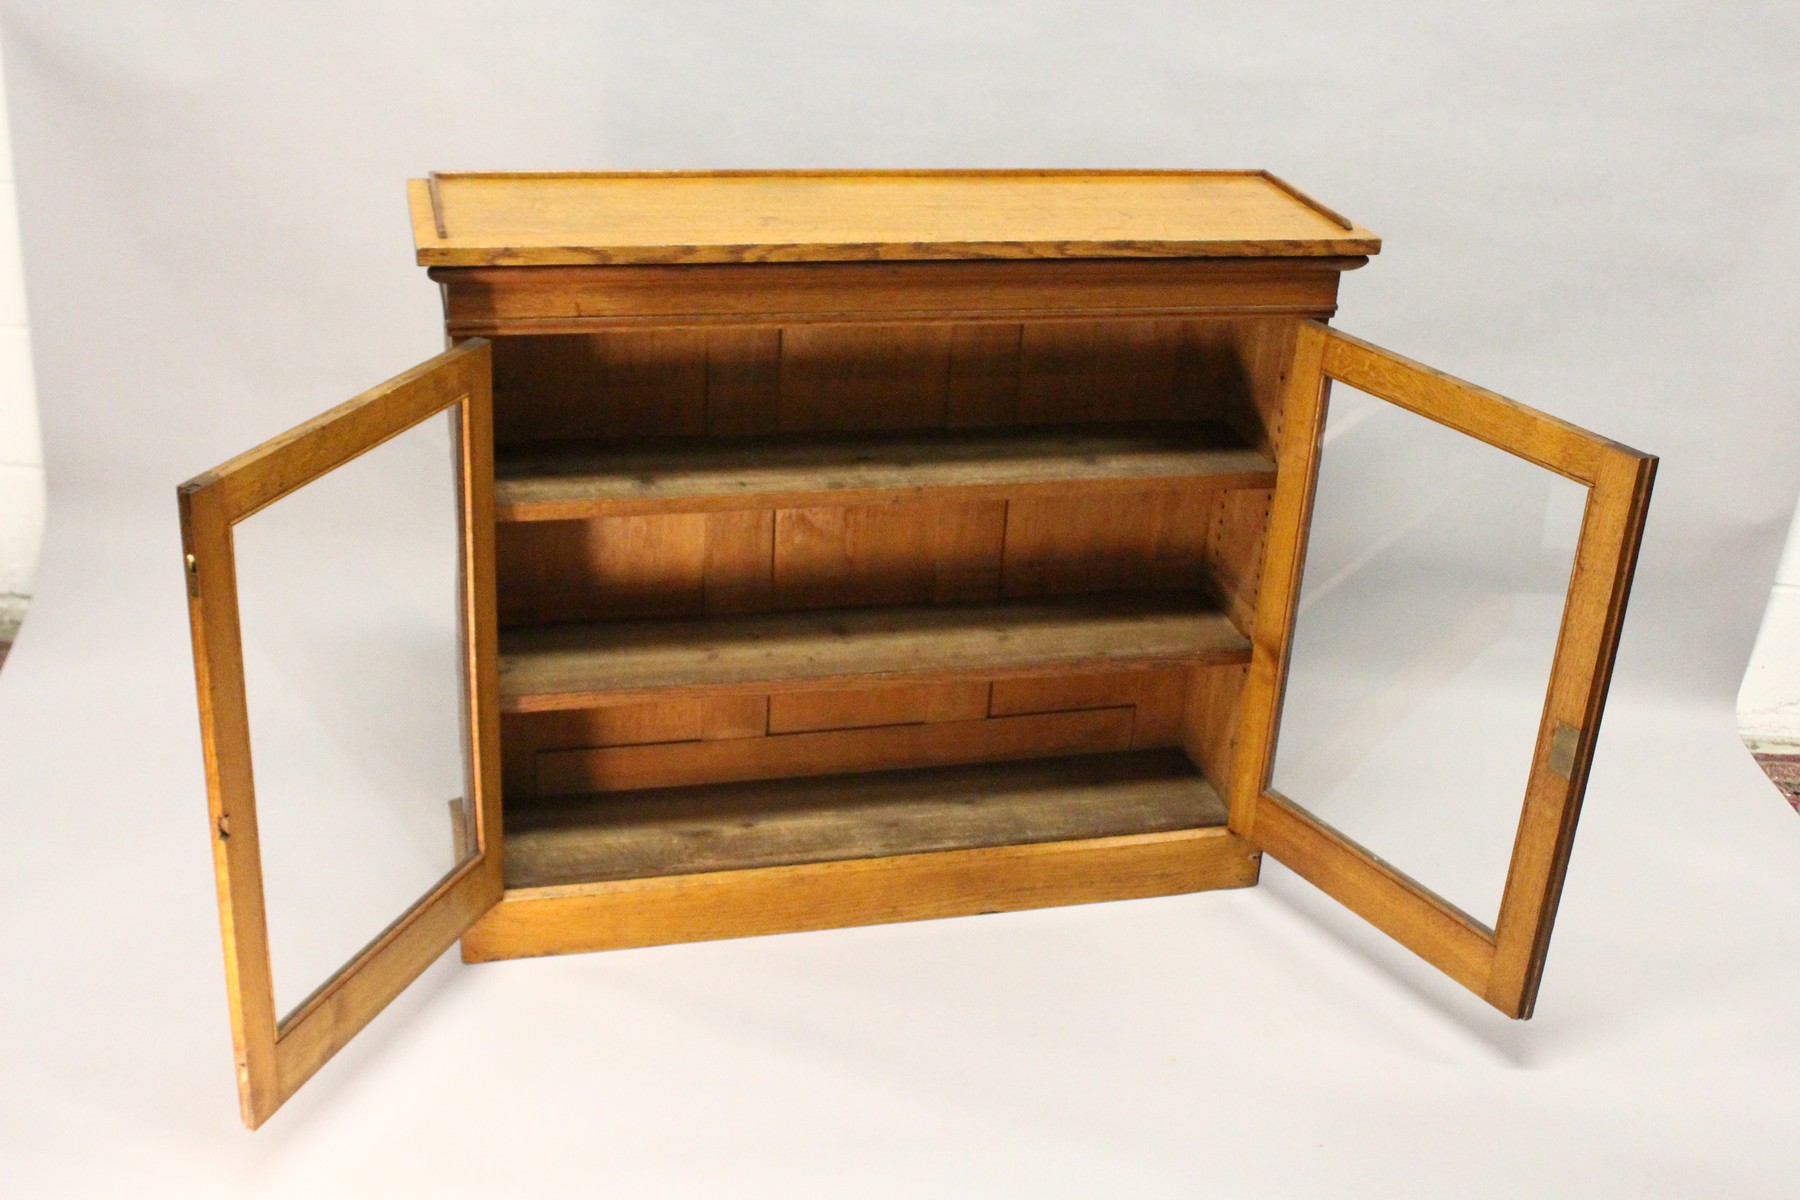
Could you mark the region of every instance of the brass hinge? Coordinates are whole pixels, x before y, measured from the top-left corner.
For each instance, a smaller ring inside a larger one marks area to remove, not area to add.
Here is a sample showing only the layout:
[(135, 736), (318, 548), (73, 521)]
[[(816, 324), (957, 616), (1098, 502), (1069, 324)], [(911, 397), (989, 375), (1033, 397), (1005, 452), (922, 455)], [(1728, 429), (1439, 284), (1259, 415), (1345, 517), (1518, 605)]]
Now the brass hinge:
[(1566, 780), (1572, 780), (1581, 734), (1580, 729), (1558, 720), (1553, 736), (1549, 757), (1549, 769)]
[(197, 562), (194, 554), (186, 554), (185, 559), (185, 564), (188, 592), (190, 596), (197, 598), (199, 594), (199, 587), (197, 571)]

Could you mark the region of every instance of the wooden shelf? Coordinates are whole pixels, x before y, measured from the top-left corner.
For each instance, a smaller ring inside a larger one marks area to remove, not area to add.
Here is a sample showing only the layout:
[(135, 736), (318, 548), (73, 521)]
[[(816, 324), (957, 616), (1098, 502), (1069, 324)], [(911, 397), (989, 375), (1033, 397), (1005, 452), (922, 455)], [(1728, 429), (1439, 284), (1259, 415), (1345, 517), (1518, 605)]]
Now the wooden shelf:
[(1018, 496), (1059, 490), (1071, 484), (1128, 489), (1177, 484), (1228, 488), (1273, 486), (1276, 466), (1221, 423), (1149, 423), (1128, 425), (945, 431), (921, 434), (793, 435), (739, 439), (689, 439), (503, 453), (495, 468), (498, 519), (516, 521), (577, 519), (615, 515), (865, 503), (911, 498), (950, 489), (967, 496)]
[(508, 803), (505, 814), (505, 868), (507, 888), (532, 888), (831, 861), (1222, 827), (1227, 810), (1217, 793), (1178, 750), (1150, 750), (1012, 762), (581, 795)]
[(1249, 662), (1250, 644), (1224, 615), (1197, 596), (1181, 594), (1076, 596), (988, 604), (822, 610), (732, 617), (630, 620), (502, 631), (499, 676), (503, 712), (585, 708), (604, 703), (727, 691), (766, 693), (805, 689), (828, 683), (875, 683), (897, 679), (979, 678), (1185, 664)]

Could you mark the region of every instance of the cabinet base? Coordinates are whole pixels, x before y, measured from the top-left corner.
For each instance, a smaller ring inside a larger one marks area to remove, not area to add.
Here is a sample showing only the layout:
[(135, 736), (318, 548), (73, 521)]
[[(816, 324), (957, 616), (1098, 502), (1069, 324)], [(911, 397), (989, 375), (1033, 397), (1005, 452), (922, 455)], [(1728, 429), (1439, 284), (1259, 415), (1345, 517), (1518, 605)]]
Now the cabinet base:
[(555, 887), (512, 889), (463, 935), (464, 961), (474, 962), (898, 922), (1251, 886), (1259, 879), (1260, 854), (1224, 828), (1209, 828), (1104, 838), (870, 858)]

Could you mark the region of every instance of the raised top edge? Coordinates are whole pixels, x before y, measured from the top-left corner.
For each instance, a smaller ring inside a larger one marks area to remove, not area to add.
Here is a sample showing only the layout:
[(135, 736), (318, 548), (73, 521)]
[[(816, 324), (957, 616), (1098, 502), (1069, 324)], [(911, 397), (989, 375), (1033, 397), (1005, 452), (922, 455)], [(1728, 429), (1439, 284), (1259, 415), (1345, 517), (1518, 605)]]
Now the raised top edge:
[(418, 261), (427, 266), (528, 266), (696, 263), (996, 259), (1358, 256), (1379, 252), (1380, 238), (1266, 171), (1079, 170), (883, 171), (532, 172), (440, 173), (408, 182)]

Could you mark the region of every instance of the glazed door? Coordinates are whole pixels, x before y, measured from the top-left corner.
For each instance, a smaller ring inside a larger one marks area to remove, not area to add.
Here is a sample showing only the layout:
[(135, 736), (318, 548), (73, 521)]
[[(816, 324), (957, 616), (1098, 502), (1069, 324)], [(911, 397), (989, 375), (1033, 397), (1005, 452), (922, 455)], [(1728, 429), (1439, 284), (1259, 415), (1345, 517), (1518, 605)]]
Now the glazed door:
[(228, 990), (243, 1118), (257, 1127), (498, 900), (502, 889), (491, 444), (491, 359), (487, 342), (474, 339), (182, 485), (179, 496)]
[(1300, 327), (1288, 389), (1264, 576), (1244, 699), (1246, 739), (1232, 785), (1232, 829), (1503, 1011), (1523, 1019), (1533, 1008), (1594, 747), (1655, 467), (1654, 458), (1309, 321)]

